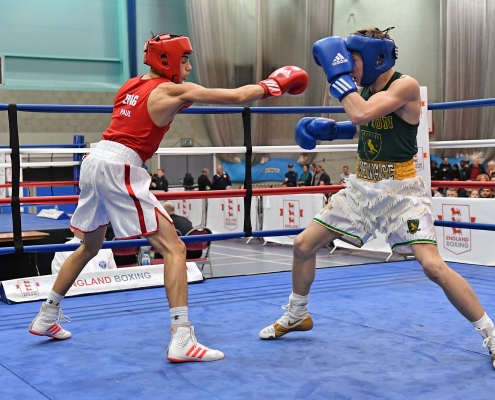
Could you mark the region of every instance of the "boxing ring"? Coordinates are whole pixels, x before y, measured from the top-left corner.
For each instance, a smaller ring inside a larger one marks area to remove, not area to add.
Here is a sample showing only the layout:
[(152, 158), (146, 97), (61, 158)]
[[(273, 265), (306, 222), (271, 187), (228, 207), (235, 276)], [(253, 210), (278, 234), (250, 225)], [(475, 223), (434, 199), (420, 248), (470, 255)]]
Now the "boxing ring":
[[(0, 349), (0, 383), (5, 398), (61, 399), (72, 398), (194, 398), (205, 397), (223, 399), (280, 396), (290, 398), (391, 398), (395, 399), (434, 398), (491, 398), (495, 390), (495, 383), (489, 357), (472, 327), (447, 301), (442, 291), (425, 277), (415, 260), (353, 266), (319, 265), (311, 293), (310, 311), (316, 325), (312, 331), (292, 334), (276, 341), (263, 341), (258, 338), (259, 330), (280, 316), (280, 306), (286, 303), (291, 290), (291, 272), (209, 279), (205, 284), (189, 286), (189, 313), (202, 342), (225, 353), (227, 359), (213, 363), (172, 364), (165, 360), (169, 323), (168, 304), (161, 287), (65, 298), (63, 312), (71, 317), (72, 340), (60, 342), (28, 335), (27, 327), (39, 308), (39, 302), (28, 302), (11, 306), (0, 302), (0, 339), (4, 344)], [(252, 196), (338, 191), (340, 186), (273, 189), (253, 189), (250, 177), (250, 155), (254, 153), (294, 151), (296, 146), (255, 147), (250, 144), (249, 113), (313, 113), (344, 112), (341, 107), (307, 107), (289, 108), (267, 107), (190, 107), (184, 113), (238, 113), (243, 115), (246, 146), (213, 151), (246, 153), (246, 189), (214, 192), (178, 192), (159, 194), (158, 199), (217, 197), (243, 197), (245, 218), (242, 231), (182, 238), (186, 241), (207, 239), (216, 242), (232, 239), (223, 251), (233, 257), (252, 254), (252, 245), (246, 246), (238, 238), (295, 235), (303, 229), (262, 231), (253, 230), (249, 213)], [(493, 300), (495, 269), (480, 265), (469, 265), (450, 262), (450, 266), (469, 281), (489, 315), (495, 315)], [(15, 208), (24, 205), (77, 203), (77, 196), (23, 197), (19, 195), (20, 183), (12, 180), (13, 199), (0, 199), (0, 204), (11, 204), (13, 209), (13, 233), (19, 237), (21, 221), (16, 221)], [(112, 112), (108, 106), (0, 105), (0, 110), (8, 110), (12, 122), (15, 112)], [(21, 238), (11, 247), (0, 248), (0, 255), (24, 252), (49, 252), (74, 249), (74, 245), (24, 245)], [(495, 105), (495, 99), (429, 105), (430, 110)], [(495, 231), (495, 224), (436, 221), (436, 226)], [(353, 150), (357, 145), (318, 145), (315, 152)], [(104, 243), (105, 248), (149, 244), (143, 239)], [(28, 149), (15, 149), (15, 141), (11, 151), (13, 170), (21, 168), (17, 156)], [(281, 247), (274, 256), (290, 259), (290, 249)], [(177, 154), (181, 149), (159, 149), (158, 154)], [(489, 141), (474, 141), (473, 146), (494, 145)], [(452, 183), (432, 182), (439, 187), (453, 187)], [(476, 187), (493, 187), (492, 183), (476, 182)], [(72, 155), (75, 149), (62, 149)], [(259, 244), (255, 251), (262, 252), (263, 247)]]

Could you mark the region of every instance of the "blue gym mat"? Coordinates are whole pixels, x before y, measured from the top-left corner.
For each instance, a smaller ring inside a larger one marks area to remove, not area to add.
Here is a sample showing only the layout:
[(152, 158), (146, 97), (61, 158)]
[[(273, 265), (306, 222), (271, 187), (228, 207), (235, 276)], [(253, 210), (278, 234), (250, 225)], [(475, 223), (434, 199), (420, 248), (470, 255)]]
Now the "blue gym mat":
[[(281, 305), (286, 304), (291, 290), (291, 276), (288, 272), (207, 280), (204, 284), (190, 286), (190, 316), (200, 343), (223, 350), (227, 359), (218, 362), (173, 364), (166, 361), (165, 354), (169, 339), (169, 317), (167, 301), (161, 288), (70, 298), (63, 301), (64, 311), (74, 322), (63, 324), (74, 336), (63, 342), (30, 335), (26, 329), (40, 308), (40, 302), (12, 305), (0, 304), (0, 389), (3, 399), (200, 399), (250, 399), (273, 398), (302, 399), (493, 399), (495, 391), (495, 372), (480, 337), (469, 323), (448, 302), (441, 289), (427, 279), (416, 260), (391, 263), (319, 269), (310, 298), (310, 308), (315, 324), (313, 331), (293, 333), (275, 341), (261, 341), (258, 336), (259, 331), (282, 315)], [(494, 293), (495, 269), (483, 266), (451, 264), (454, 269), (466, 277), (477, 293), (488, 314), (495, 317)]]
[[(69, 227), (70, 219), (59, 220), (55, 220), (46, 218), (38, 217), (34, 214), (22, 213), (21, 216), (21, 223), (23, 231), (39, 231), (61, 229), (68, 229)], [(5, 213), (7, 214), (0, 214), (0, 233), (7, 233), (12, 232), (12, 214)]]

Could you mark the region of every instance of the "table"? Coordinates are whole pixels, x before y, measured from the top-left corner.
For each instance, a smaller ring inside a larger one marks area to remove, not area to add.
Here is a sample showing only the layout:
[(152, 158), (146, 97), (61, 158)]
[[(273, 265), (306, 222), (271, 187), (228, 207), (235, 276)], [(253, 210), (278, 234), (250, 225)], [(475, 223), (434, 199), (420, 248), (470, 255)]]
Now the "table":
[[(22, 241), (32, 241), (41, 240), (49, 236), (49, 233), (37, 231), (22, 231)], [(7, 233), (0, 233), (0, 242), (13, 242), (14, 240), (12, 231)], [(38, 276), (40, 275), (38, 267), (37, 258), (36, 252), (34, 254), (35, 266)]]

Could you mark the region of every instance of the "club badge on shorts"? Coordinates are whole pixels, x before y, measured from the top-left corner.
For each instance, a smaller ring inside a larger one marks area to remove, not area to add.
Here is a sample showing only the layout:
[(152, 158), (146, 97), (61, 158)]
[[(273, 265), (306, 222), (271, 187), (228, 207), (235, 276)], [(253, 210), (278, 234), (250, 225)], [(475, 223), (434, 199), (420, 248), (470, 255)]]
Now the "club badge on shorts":
[(419, 219), (413, 219), (407, 221), (407, 225), (408, 229), (407, 233), (414, 234), (421, 230), (419, 227)]

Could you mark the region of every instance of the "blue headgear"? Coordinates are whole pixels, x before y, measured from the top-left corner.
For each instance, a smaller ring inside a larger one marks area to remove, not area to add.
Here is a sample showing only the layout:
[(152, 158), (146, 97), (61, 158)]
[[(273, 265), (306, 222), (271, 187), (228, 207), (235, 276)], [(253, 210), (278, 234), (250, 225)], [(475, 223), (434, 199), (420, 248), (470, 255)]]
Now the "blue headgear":
[[(379, 75), (389, 70), (395, 65), (395, 61), (398, 57), (398, 49), (392, 39), (383, 39), (375, 38), (358, 34), (352, 34), (346, 37), (347, 50), (352, 51), (356, 51), (361, 55), (363, 62), (363, 75), (361, 81), (361, 86), (369, 86), (375, 82)], [(377, 65), (377, 61), (381, 61), (381, 65)]]

